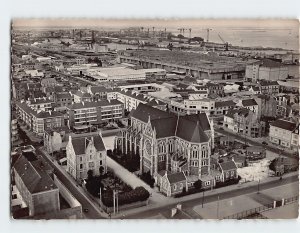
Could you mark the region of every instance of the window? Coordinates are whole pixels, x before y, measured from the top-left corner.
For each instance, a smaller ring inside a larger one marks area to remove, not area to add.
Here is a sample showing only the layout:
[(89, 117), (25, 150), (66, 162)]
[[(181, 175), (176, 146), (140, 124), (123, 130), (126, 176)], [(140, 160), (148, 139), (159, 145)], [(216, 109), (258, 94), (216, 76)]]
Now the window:
[(234, 173), (236, 172), (232, 171), (231, 172), (231, 176), (234, 176)]
[(177, 189), (177, 185), (175, 183), (173, 186), (174, 191), (175, 190)]
[(180, 183), (180, 189), (183, 189), (183, 183)]
[(218, 181), (220, 180), (220, 176), (216, 176), (215, 178), (217, 182)]
[(198, 161), (192, 161), (192, 166), (197, 167), (198, 165)]
[(80, 157), (80, 162), (84, 161), (83, 160), (83, 157), (81, 155)]
[(102, 160), (100, 160), (100, 166), (102, 166)]
[(83, 164), (80, 164), (79, 167), (81, 169), (83, 169)]
[(210, 185), (210, 181), (206, 181), (205, 184), (205, 186), (209, 186)]
[(89, 168), (93, 168), (94, 166), (94, 162), (89, 162)]
[(12, 197), (12, 199), (17, 199), (17, 194), (13, 194)]

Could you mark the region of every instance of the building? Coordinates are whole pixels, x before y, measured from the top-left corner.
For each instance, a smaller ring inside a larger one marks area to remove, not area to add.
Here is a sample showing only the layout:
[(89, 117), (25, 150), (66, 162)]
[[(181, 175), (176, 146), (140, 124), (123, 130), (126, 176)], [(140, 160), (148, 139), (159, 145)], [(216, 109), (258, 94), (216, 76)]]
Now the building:
[(44, 97), (45, 98), (39, 98), (29, 99), (27, 102), (28, 106), (32, 108), (33, 110), (38, 111), (48, 111), (53, 110), (54, 101), (52, 99)]
[(270, 95), (264, 95), (260, 94), (256, 96), (255, 95), (254, 99), (258, 105), (258, 114), (259, 118), (264, 117), (275, 117), (277, 114), (277, 102), (274, 96)]
[(103, 86), (89, 86), (87, 87), (87, 91), (92, 97), (93, 101), (97, 101), (107, 99), (107, 93), (113, 90), (111, 89), (109, 89)]
[(255, 82), (259, 80), (277, 81), (286, 79), (288, 76), (288, 67), (285, 65), (279, 62), (274, 61), (269, 59), (264, 59), (261, 61), (255, 62), (252, 64), (246, 66), (245, 78), (250, 81)]
[(88, 75), (94, 78), (99, 82), (115, 82), (119, 81), (138, 80), (145, 80), (146, 78), (146, 72), (140, 70), (136, 70), (124, 67), (111, 67), (109, 68), (101, 68), (91, 69), (87, 71), (87, 75)]
[(58, 212), (60, 209), (59, 194), (59, 190), (50, 177), (48, 173), (44, 170), (44, 166), (43, 162), (39, 161), (28, 161), (24, 156), (20, 156), (18, 160), (15, 163), (13, 168), (14, 176), (14, 180), (17, 188), (23, 200), (29, 208), (29, 216), (44, 214), (50, 212)]
[(276, 116), (281, 117), (287, 117), (289, 115), (291, 108), (291, 103), (290, 96), (286, 94), (281, 93), (276, 95), (275, 94), (275, 98), (277, 102), (277, 107)]
[(280, 87), (277, 81), (271, 81), (261, 80), (259, 83), (260, 93), (263, 94), (278, 94), (279, 92), (279, 87)]
[(66, 107), (72, 104), (74, 100), (72, 95), (70, 94), (72, 93), (66, 92), (58, 92), (60, 93), (56, 93), (54, 97), (55, 101), (54, 107), (59, 108), (64, 107), (62, 108), (66, 109)]
[(252, 161), (264, 159), (266, 156), (266, 150), (261, 146), (250, 146), (246, 148), (246, 157), (248, 161)]
[(182, 193), (185, 189), (186, 192), (188, 189), (187, 179), (184, 173), (182, 172), (172, 173), (165, 171), (160, 171), (162, 172), (158, 172), (157, 179), (158, 187), (159, 185), (160, 189), (159, 191), (163, 193), (168, 197), (173, 196), (176, 194)]
[(199, 79), (220, 80), (235, 79), (242, 78), (245, 73), (245, 68), (248, 61), (246, 62), (239, 58), (232, 58), (219, 56), (212, 54), (207, 54), (193, 53), (181, 51), (157, 50), (127, 50), (125, 51), (118, 51), (118, 62), (123, 63), (138, 64), (144, 68), (158, 68), (163, 69), (169, 72), (176, 72), (191, 76)]
[(258, 119), (257, 115), (248, 109), (244, 108), (239, 108), (241, 109), (233, 109), (229, 110), (227, 114), (224, 117), (223, 127), (224, 127), (234, 132), (243, 134), (253, 138), (260, 137), (264, 134), (265, 130), (265, 124)]
[(44, 146), (49, 154), (54, 152), (58, 152), (66, 148), (67, 140), (68, 142), (68, 137), (71, 132), (71, 130), (67, 127), (66, 126), (57, 128), (46, 129), (44, 132), (43, 138)]
[(242, 99), (244, 100), (240, 100), (237, 104), (237, 106), (248, 109), (249, 110), (256, 114), (258, 116), (259, 111), (259, 107), (256, 101), (254, 100), (256, 99)]
[(97, 125), (103, 122), (113, 121), (117, 119), (121, 119), (124, 115), (124, 109), (123, 105), (120, 101), (112, 99), (114, 100), (103, 100), (96, 102), (85, 102), (75, 103), (71, 105), (67, 106), (68, 118), (68, 123), (69, 127), (73, 127), (85, 125)]
[(37, 110), (39, 111), (36, 111), (30, 107), (24, 102), (17, 102), (16, 104), (16, 108), (19, 121), (23, 124), (27, 126), (29, 130), (30, 130), (34, 133), (39, 136), (43, 136), (45, 128), (46, 129), (60, 127), (64, 125), (64, 118), (63, 114), (60, 113), (55, 111), (46, 111), (48, 112)]
[(220, 179), (216, 179), (216, 182), (225, 182), (229, 180), (237, 179), (238, 176), (237, 171), (237, 167), (236, 163), (232, 160), (230, 161), (218, 162), (217, 170), (219, 170), (221, 172)]
[(72, 93), (72, 96), (75, 103), (86, 102), (90, 102), (92, 101), (92, 97), (91, 94), (85, 92), (79, 90), (79, 91), (74, 92), (76, 93)]
[(55, 78), (45, 78), (41, 80), (41, 84), (42, 88), (51, 87), (55, 87), (57, 84), (57, 82)]
[(207, 83), (206, 83), (205, 87), (207, 87), (208, 93), (210, 95), (216, 95), (222, 97), (225, 95), (224, 89), (224, 85), (220, 83), (213, 83), (209, 82)]
[(131, 113), (131, 124), (126, 131), (122, 132), (122, 136), (117, 137), (116, 146), (126, 154), (130, 151), (140, 156), (140, 172), (145, 173), (149, 172), (156, 181), (157, 184), (162, 184), (157, 176), (165, 171), (175, 174), (179, 172), (184, 172), (185, 176), (191, 178), (195, 181), (199, 179), (205, 179), (210, 178), (210, 157), (213, 146), (214, 131), (205, 113), (195, 115), (177, 116), (144, 104), (139, 104), (136, 110)]
[(97, 175), (106, 173), (107, 169), (106, 160), (106, 149), (102, 139), (102, 137), (99, 133), (99, 135), (85, 136), (69, 136), (69, 139), (66, 150), (67, 158), (67, 171), (72, 177), (78, 181), (82, 181), (88, 177), (88, 171), (92, 170), (93, 175)]
[(269, 140), (273, 143), (287, 148), (291, 148), (292, 147), (291, 143), (295, 145), (295, 143), (296, 142), (292, 141), (292, 137), (295, 140), (299, 135), (298, 127), (297, 124), (287, 119), (279, 119), (275, 121), (271, 123), (270, 122)]
[(13, 146), (17, 144), (20, 138), (19, 139), (18, 128), (18, 122), (16, 117), (15, 114), (12, 114), (11, 127), (11, 142)]

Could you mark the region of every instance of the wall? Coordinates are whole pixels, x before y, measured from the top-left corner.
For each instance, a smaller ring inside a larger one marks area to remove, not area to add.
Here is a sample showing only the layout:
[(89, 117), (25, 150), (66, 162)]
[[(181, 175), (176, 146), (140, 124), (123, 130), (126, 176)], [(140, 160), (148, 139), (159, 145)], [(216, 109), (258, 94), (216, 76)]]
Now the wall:
[(59, 191), (59, 192), (68, 203), (71, 207), (71, 208), (79, 206), (81, 207), (81, 205), (80, 203), (71, 193), (62, 183), (57, 177), (58, 176), (54, 175), (54, 182), (57, 187), (58, 187)]
[(34, 215), (43, 214), (49, 212), (55, 212), (60, 210), (59, 193), (59, 192), (58, 188), (55, 188), (55, 189), (44, 192), (39, 193), (35, 194), (32, 195), (32, 200), (34, 208), (34, 212), (33, 213)]

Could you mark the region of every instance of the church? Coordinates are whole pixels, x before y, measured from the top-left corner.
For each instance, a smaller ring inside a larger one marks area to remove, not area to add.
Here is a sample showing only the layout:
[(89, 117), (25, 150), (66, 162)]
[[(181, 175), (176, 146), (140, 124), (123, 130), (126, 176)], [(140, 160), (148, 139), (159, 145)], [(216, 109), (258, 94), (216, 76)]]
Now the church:
[[(167, 112), (141, 103), (130, 115), (130, 124), (126, 131), (122, 132), (121, 136), (117, 137), (116, 143), (116, 147), (126, 154), (131, 153), (140, 155), (140, 173), (144, 173), (149, 172), (155, 180), (157, 185), (162, 188), (164, 181), (164, 176), (167, 180), (170, 175), (172, 175), (172, 180), (185, 180), (183, 185), (179, 185), (178, 193), (185, 187), (191, 186), (196, 180), (201, 180), (204, 186), (213, 187), (215, 184), (215, 180), (211, 173), (211, 155), (214, 144), (214, 135), (213, 122), (209, 120), (206, 114), (202, 113), (182, 116)], [(176, 179), (176, 173), (178, 177), (182, 178)]]

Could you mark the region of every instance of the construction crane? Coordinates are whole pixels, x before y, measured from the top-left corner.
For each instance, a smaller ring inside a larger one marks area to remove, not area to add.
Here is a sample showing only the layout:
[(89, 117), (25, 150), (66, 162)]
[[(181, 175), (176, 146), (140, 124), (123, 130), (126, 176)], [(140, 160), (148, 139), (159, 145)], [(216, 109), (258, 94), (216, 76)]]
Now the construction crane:
[(213, 29), (210, 28), (208, 28), (206, 29), (207, 33), (207, 42), (209, 42), (209, 37), (210, 31)]
[(219, 37), (224, 44), (225, 46), (225, 51), (228, 51), (228, 42), (227, 42), (222, 38), (220, 34), (218, 34)]
[(189, 30), (189, 39), (191, 39), (191, 35), (192, 29), (191, 28), (187, 29)]

